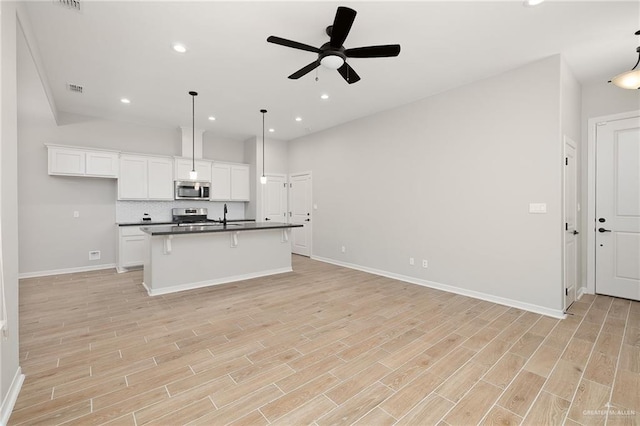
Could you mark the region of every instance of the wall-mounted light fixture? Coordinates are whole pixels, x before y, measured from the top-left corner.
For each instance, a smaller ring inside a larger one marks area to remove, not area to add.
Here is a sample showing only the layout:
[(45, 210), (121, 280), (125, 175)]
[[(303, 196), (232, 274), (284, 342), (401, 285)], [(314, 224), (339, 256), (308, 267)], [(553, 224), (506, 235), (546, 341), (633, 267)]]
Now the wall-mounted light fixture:
[[(618, 75), (612, 78), (609, 82), (621, 88), (626, 89), (640, 89), (640, 69), (636, 69), (640, 63), (640, 46), (636, 48), (636, 51), (639, 55), (638, 60), (634, 66), (631, 70)], [(640, 30), (636, 32), (635, 31), (635, 35), (640, 35)]]

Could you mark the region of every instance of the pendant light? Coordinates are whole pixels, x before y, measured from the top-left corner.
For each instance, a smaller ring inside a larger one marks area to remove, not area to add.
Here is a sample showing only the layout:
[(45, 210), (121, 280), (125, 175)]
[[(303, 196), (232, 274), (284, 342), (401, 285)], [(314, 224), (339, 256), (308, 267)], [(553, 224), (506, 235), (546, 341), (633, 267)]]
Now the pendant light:
[[(621, 88), (626, 89), (640, 89), (640, 69), (636, 69), (640, 63), (640, 46), (636, 48), (636, 51), (639, 55), (638, 60), (635, 65), (631, 70), (618, 75), (611, 79), (609, 82)], [(636, 32), (635, 31), (635, 35), (640, 35), (640, 30)]]
[(260, 111), (262, 114), (262, 157), (263, 162), (262, 167), (262, 175), (260, 179), (261, 184), (265, 184), (267, 183), (267, 179), (265, 175), (265, 122), (264, 122), (267, 111), (266, 109), (261, 109)]
[(195, 96), (199, 95), (196, 91), (191, 91), (187, 93), (192, 96), (192, 169), (189, 175), (191, 180), (197, 180), (197, 173), (195, 169)]

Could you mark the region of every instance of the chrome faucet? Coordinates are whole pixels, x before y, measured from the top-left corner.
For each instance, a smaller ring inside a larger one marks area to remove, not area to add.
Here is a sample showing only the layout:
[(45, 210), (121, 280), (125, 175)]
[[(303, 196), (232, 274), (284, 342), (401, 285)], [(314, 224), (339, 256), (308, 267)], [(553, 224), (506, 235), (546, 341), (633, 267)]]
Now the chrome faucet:
[(227, 224), (227, 220), (226, 216), (228, 212), (227, 206), (226, 202), (224, 205), (223, 216), (223, 225), (226, 226)]

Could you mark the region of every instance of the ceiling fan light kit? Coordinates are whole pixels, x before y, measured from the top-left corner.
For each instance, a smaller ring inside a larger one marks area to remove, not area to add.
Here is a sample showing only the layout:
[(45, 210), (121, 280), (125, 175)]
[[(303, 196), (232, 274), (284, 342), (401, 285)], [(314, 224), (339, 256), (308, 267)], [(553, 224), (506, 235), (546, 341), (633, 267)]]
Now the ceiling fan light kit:
[(338, 55), (336, 55), (331, 54), (323, 57), (320, 61), (321, 65), (329, 69), (336, 70), (340, 68), (345, 62), (344, 58)]
[[(636, 69), (640, 63), (640, 46), (635, 49), (639, 56), (637, 61), (633, 68), (629, 71), (620, 74), (612, 78), (609, 82), (621, 88), (626, 89), (634, 89), (632, 90), (640, 89), (640, 69)], [(635, 35), (640, 35), (640, 30), (635, 32)]]
[(357, 12), (350, 8), (340, 6), (337, 10), (333, 25), (326, 28), (326, 33), (330, 37), (330, 41), (324, 44), (319, 48), (302, 43), (275, 36), (268, 36), (267, 42), (318, 54), (318, 58), (314, 61), (288, 76), (289, 79), (298, 79), (321, 65), (329, 69), (336, 70), (350, 85), (360, 80), (359, 76), (347, 62), (347, 58), (374, 58), (399, 56), (400, 50), (400, 44), (371, 46), (347, 49), (343, 46), (344, 42), (350, 31)]

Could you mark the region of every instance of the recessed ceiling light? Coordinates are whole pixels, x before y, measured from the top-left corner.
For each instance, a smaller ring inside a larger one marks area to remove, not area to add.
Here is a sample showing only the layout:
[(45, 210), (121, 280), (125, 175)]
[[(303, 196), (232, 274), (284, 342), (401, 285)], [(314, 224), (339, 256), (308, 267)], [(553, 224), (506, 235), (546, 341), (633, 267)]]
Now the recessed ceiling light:
[(323, 94), (319, 97), (321, 97), (321, 99), (325, 100), (329, 98), (329, 95), (327, 94)]
[(523, 4), (525, 7), (529, 7), (536, 6), (542, 3), (543, 3), (544, 0), (524, 0)]
[(302, 119), (301, 117), (297, 117), (296, 116), (295, 121), (299, 122), (303, 120)]
[(120, 101), (125, 104), (129, 104), (132, 102), (127, 98), (121, 98), (121, 100)]
[(179, 43), (173, 43), (172, 45), (172, 49), (177, 52), (180, 53), (186, 53), (187, 49), (183, 44)]
[(274, 128), (269, 128), (268, 131), (272, 133), (276, 131), (275, 130)]
[(213, 116), (209, 116), (208, 118), (210, 121), (214, 121), (217, 119)]

